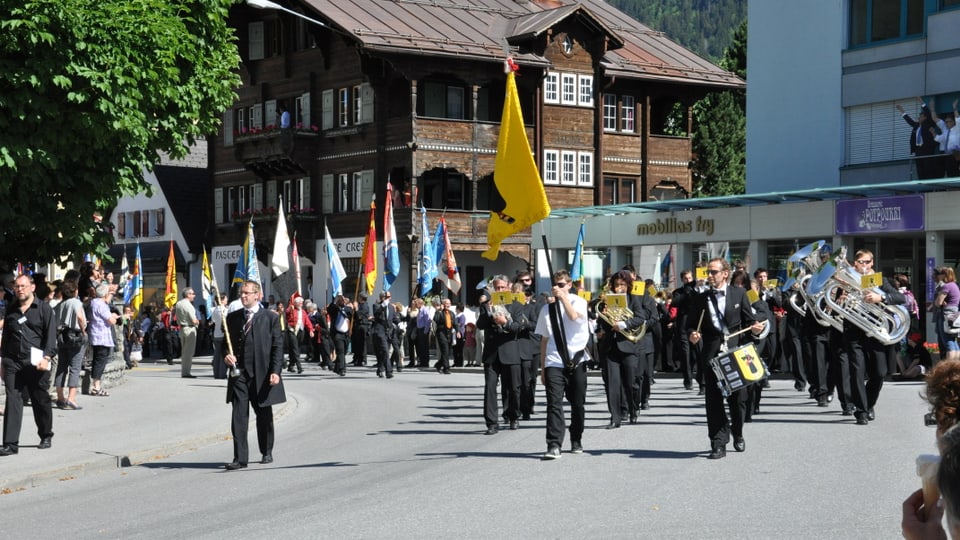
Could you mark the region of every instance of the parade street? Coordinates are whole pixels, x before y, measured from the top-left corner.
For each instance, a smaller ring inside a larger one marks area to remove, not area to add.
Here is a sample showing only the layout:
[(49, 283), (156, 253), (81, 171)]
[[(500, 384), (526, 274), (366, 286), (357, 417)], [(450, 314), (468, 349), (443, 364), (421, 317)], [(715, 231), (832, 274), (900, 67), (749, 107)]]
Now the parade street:
[[(180, 379), (178, 366), (144, 363), (106, 398), (82, 396), (82, 411), (56, 411), (54, 448), (40, 451), (27, 423), (19, 456), (0, 458), (0, 475), (7, 486), (0, 497), (5, 517), (4, 535), (13, 538), (239, 538), (245, 536), (283, 538), (520, 538), (875, 539), (900, 537), (901, 502), (920, 485), (913, 462), (918, 453), (935, 453), (933, 430), (924, 426), (921, 382), (887, 382), (880, 397), (875, 420), (865, 427), (842, 415), (837, 402), (820, 409), (787, 379), (774, 380), (763, 396), (760, 414), (745, 428), (746, 453), (737, 453), (729, 445), (726, 459), (710, 460), (702, 397), (683, 389), (680, 379), (660, 376), (653, 388), (651, 408), (641, 413), (639, 424), (609, 430), (601, 377), (589, 377), (584, 454), (572, 455), (568, 436), (561, 460), (540, 460), (546, 448), (542, 386), (533, 419), (486, 437), (482, 413), (483, 375), (476, 369), (443, 376), (432, 370), (405, 370), (389, 380), (377, 378), (373, 368), (350, 368), (344, 378), (310, 365), (302, 376), (285, 374), (288, 402), (277, 409), (275, 463), (259, 465), (255, 434), (251, 428), (251, 464), (246, 470), (224, 471), (232, 456), (229, 429), (230, 408), (224, 402), (224, 381), (212, 379), (208, 357), (200, 357), (194, 367), (198, 379)], [(124, 467), (74, 467), (73, 472), (57, 472), (57, 466), (107, 455), (134, 463)], [(9, 480), (31, 473), (34, 480), (18, 486)]]

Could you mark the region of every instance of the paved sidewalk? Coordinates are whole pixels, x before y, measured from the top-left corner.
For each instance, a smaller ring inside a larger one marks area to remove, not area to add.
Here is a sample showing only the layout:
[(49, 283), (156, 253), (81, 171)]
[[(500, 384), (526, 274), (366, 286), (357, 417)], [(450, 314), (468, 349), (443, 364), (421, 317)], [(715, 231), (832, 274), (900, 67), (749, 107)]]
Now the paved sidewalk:
[[(125, 384), (109, 389), (110, 397), (79, 395), (77, 400), (82, 410), (61, 410), (54, 407), (54, 433), (52, 449), (37, 450), (39, 439), (30, 407), (26, 407), (21, 431), (19, 455), (0, 458), (0, 493), (72, 478), (161, 458), (230, 439), (230, 407), (225, 401), (226, 381), (213, 379), (209, 356), (194, 358), (194, 379), (181, 379), (179, 362), (169, 366), (161, 359), (158, 364), (150, 360), (127, 372)], [(273, 409), (277, 418), (295, 408), (296, 398), (288, 392), (288, 402)], [(230, 455), (224, 454), (224, 462), (229, 461)]]

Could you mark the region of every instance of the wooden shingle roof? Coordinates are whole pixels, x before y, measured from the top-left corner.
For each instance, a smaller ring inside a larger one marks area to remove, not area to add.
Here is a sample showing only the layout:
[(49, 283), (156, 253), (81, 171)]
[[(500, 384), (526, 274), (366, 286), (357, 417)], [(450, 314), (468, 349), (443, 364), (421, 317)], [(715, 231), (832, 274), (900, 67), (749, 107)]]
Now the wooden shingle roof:
[[(304, 0), (303, 4), (314, 11), (310, 15), (329, 22), (331, 26), (353, 37), (363, 49), (377, 52), (465, 58), (473, 60), (499, 62), (504, 60), (503, 42), (514, 43), (519, 38), (538, 34), (568, 16), (585, 16), (601, 31), (611, 35), (610, 48), (601, 64), (608, 75), (620, 77), (720, 87), (743, 87), (744, 81), (669, 39), (663, 33), (652, 30), (602, 0), (585, 0), (581, 2), (488, 0)], [(509, 53), (521, 64), (549, 66), (547, 59), (528, 52), (521, 54), (514, 50)]]

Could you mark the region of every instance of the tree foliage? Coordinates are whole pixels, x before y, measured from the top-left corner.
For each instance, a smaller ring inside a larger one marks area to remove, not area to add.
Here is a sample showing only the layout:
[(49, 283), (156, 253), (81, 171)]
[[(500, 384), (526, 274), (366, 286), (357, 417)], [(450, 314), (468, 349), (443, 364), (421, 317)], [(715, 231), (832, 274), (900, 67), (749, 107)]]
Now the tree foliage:
[(112, 236), (95, 223), (94, 214), (106, 215), (119, 198), (146, 190), (142, 172), (158, 162), (162, 153), (181, 158), (196, 140), (216, 131), (219, 112), (231, 106), (240, 82), (237, 72), (239, 60), (232, 32), (225, 23), (230, 0), (0, 0), (4, 17), (0, 22), (0, 143), (0, 227), (4, 235), (2, 258), (9, 262), (49, 262), (85, 252), (104, 253)]
[(665, 33), (669, 38), (712, 61), (718, 61), (733, 38), (734, 32), (746, 18), (746, 0), (610, 0), (611, 4), (647, 26)]
[[(695, 196), (712, 196), (741, 194), (745, 192), (746, 156), (746, 131), (745, 90), (727, 90), (709, 94), (694, 106), (695, 131), (693, 135), (693, 149), (696, 156), (694, 163), (694, 186)], [(733, 40), (719, 65), (746, 80), (746, 69), (747, 25), (745, 20), (736, 31)]]

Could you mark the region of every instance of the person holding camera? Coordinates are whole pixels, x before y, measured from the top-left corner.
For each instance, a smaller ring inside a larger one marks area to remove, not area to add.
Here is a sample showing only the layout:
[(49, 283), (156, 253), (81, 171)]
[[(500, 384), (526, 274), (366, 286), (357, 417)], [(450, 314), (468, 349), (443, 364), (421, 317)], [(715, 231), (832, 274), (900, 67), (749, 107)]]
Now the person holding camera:
[[(490, 292), (485, 292), (480, 298), (480, 305), (477, 323), (477, 328), (484, 331), (484, 345), (482, 358), (484, 366), (485, 381), (484, 402), (484, 417), (487, 428), (485, 435), (492, 435), (498, 433), (498, 403), (497, 384), (499, 380), (503, 387), (504, 397), (504, 416), (513, 431), (519, 428), (519, 387), (521, 375), (521, 356), (518, 338), (521, 324), (516, 320), (514, 312), (520, 304), (502, 305), (493, 305)], [(489, 282), (493, 292), (509, 292), (511, 288), (510, 282), (505, 275), (497, 275)]]

